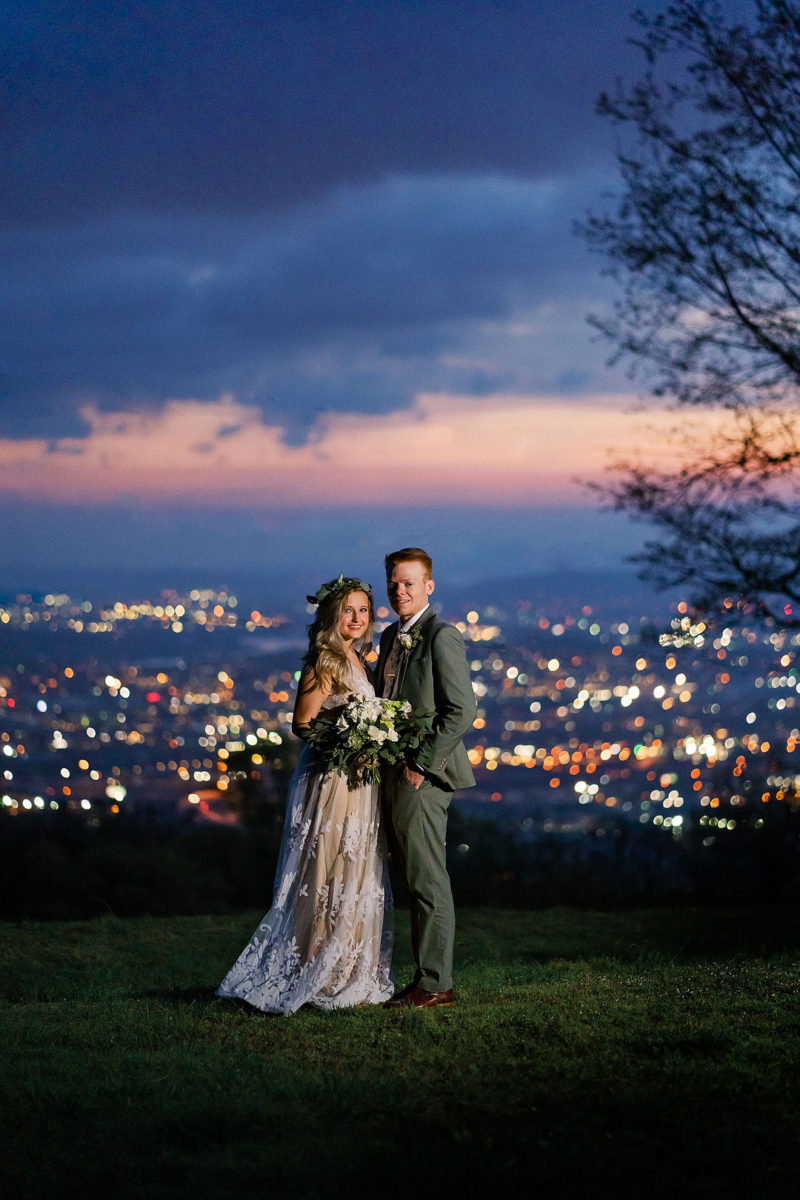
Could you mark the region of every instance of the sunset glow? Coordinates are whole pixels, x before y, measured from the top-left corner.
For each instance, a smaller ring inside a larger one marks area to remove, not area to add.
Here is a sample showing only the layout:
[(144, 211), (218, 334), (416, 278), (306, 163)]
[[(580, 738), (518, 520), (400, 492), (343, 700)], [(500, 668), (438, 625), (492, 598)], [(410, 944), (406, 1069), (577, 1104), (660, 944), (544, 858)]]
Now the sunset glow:
[[(424, 496), (445, 504), (465, 503), (479, 495), (484, 503), (575, 501), (582, 493), (581, 482), (601, 475), (611, 460), (640, 450), (654, 417), (631, 418), (632, 397), (604, 396), (568, 408), (558, 397), (420, 395), (409, 410), (368, 416), (342, 412), (321, 417), (302, 446), (286, 444), (282, 426), (264, 423), (261, 411), (225, 395), (214, 404), (174, 399), (157, 413), (101, 412), (89, 405), (81, 411), (90, 431), (84, 438), (0, 440), (0, 464), (4, 492), (70, 502), (135, 496), (141, 504), (163, 500), (224, 504), (268, 503), (272, 506), (346, 505), (355, 478), (376, 503), (414, 503)], [(665, 432), (669, 419), (662, 414), (658, 425)]]

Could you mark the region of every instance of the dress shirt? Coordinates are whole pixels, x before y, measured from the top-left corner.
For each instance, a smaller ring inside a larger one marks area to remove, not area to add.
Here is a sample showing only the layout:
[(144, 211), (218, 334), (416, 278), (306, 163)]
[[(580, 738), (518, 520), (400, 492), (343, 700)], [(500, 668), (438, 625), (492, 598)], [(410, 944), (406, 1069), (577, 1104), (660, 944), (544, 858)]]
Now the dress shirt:
[(397, 631), (388, 656), (384, 671), (384, 692), (387, 699), (395, 699), (399, 686), (400, 668), (402, 657), (405, 652), (399, 640), (399, 634), (408, 632), (416, 622), (430, 606), (426, 605), (422, 610), (412, 616), (405, 624), (399, 623)]
[(398, 633), (406, 633), (410, 630), (429, 608), (431, 604), (426, 604), (420, 611), (412, 615), (405, 623), (399, 623)]

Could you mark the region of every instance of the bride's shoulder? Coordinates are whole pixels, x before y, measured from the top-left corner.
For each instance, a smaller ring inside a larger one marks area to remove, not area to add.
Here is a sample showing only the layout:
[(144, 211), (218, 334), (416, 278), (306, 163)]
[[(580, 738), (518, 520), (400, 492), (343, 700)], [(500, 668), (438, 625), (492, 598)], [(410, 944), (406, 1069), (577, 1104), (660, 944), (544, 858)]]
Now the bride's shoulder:
[(351, 662), (350, 667), (351, 677), (354, 682), (356, 690), (363, 691), (365, 683), (371, 689), (373, 688), (374, 680), (371, 669), (367, 663), (362, 660), (357, 664)]

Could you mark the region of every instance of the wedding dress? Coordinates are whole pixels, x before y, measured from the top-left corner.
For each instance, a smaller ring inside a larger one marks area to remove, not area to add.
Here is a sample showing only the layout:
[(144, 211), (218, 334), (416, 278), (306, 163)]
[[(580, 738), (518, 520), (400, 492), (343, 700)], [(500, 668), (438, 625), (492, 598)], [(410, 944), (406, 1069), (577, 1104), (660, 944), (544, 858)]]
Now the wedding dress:
[[(349, 789), (344, 774), (326, 770), (318, 756), (305, 745), (290, 785), (272, 906), (219, 987), (216, 995), (243, 999), (264, 1012), (289, 1014), (306, 1004), (328, 1009), (383, 1002), (394, 994), (391, 970), (392, 904), (377, 784)], [(351, 690), (373, 697), (375, 691), (364, 674), (352, 667)], [(334, 694), (325, 699), (322, 709), (341, 704), (345, 696)]]

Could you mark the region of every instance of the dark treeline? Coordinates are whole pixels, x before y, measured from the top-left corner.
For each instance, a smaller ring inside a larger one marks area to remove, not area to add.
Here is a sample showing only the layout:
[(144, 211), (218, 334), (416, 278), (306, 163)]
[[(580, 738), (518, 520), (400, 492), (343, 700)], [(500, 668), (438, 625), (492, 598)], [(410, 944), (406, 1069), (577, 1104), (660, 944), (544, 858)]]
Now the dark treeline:
[[(757, 829), (747, 823), (709, 838), (708, 828), (687, 828), (678, 839), (659, 829), (623, 823), (580, 834), (543, 833), (523, 838), (493, 821), (451, 812), (448, 852), (456, 904), (543, 907), (560, 904), (602, 908), (669, 903), (724, 903), (797, 901), (800, 896), (800, 815), (774, 804), (769, 821)], [(4, 919), (76, 919), (108, 914), (119, 916), (220, 913), (269, 907), (282, 827), (280, 807), (271, 806), (251, 825), (227, 827), (195, 824), (168, 826), (131, 818), (94, 827), (69, 818), (4, 819), (0, 824), (0, 916)], [(403, 905), (402, 888), (396, 887), (396, 901)]]

